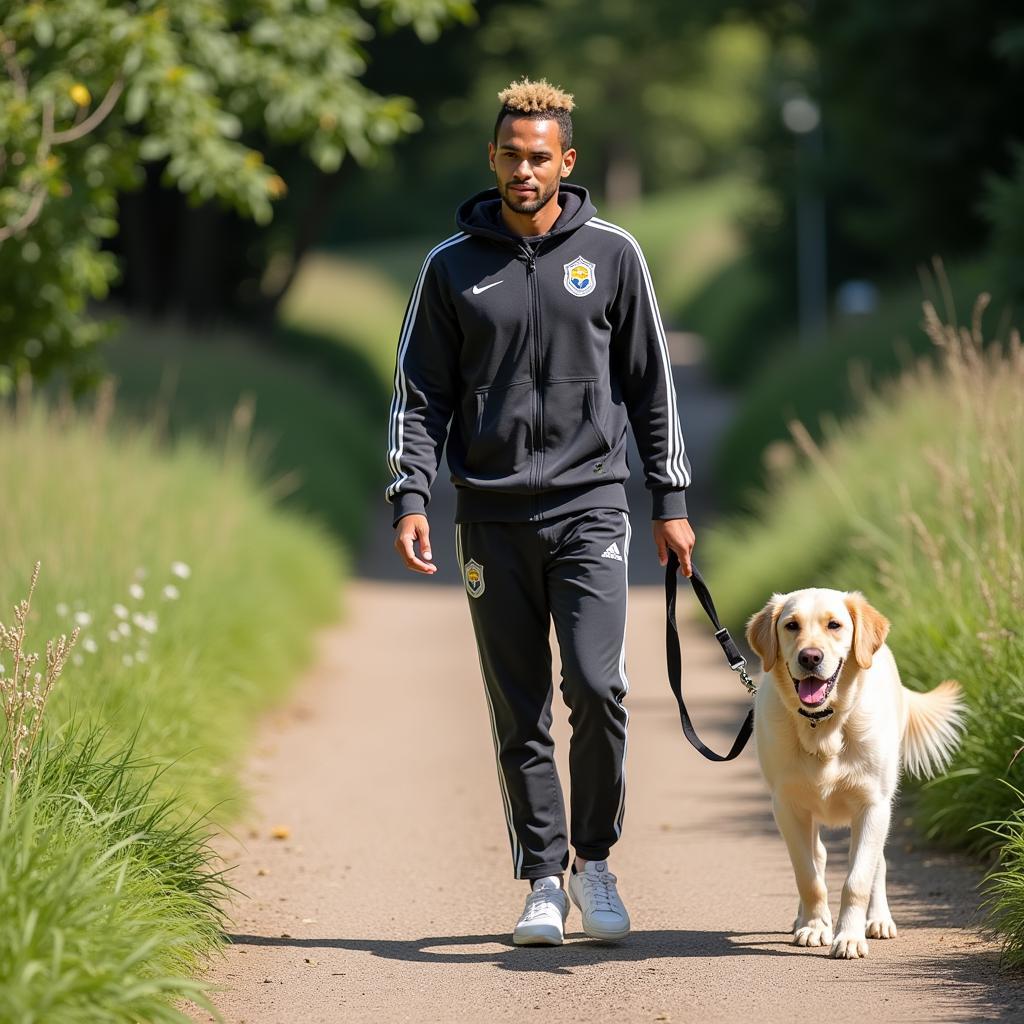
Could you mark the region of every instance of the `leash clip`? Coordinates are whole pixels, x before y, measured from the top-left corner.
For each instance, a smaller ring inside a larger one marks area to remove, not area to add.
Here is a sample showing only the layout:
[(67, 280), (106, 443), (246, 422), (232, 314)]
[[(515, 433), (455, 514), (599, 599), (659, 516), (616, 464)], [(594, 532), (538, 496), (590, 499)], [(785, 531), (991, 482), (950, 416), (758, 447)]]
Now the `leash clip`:
[(714, 634), (726, 655), (731, 670), (738, 673), (743, 684), (751, 696), (755, 695), (757, 691), (757, 685), (746, 671), (746, 660), (740, 653), (727, 628), (722, 627)]

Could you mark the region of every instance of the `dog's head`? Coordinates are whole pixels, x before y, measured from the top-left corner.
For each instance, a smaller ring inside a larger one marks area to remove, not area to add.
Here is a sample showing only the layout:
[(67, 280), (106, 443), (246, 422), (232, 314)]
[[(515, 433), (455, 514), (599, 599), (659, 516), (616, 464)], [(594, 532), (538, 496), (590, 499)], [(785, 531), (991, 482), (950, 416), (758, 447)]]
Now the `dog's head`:
[(889, 621), (869, 604), (861, 593), (818, 588), (809, 588), (785, 594), (774, 594), (764, 608), (749, 619), (746, 632), (748, 644), (762, 660), (764, 671), (772, 674), (787, 706), (794, 710), (822, 711), (835, 702), (836, 685), (844, 678), (850, 679), (853, 663), (861, 669), (870, 668), (874, 655), (884, 643), (889, 627)]

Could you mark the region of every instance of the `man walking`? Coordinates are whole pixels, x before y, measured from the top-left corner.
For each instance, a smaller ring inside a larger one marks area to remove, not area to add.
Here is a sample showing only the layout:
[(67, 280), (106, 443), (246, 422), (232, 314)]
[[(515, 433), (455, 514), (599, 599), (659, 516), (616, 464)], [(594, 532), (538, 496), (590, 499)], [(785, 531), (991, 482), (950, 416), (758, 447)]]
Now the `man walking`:
[[(493, 735), (515, 877), (531, 881), (531, 890), (512, 937), (517, 944), (561, 944), (569, 903), (561, 882), (575, 850), (567, 891), (580, 910), (585, 933), (599, 939), (622, 939), (631, 926), (606, 860), (622, 829), (625, 799), (626, 707), (625, 637), (630, 521), (625, 492), (627, 420), (633, 428), (652, 501), (653, 533), (662, 566), (673, 549), (688, 576), (694, 536), (686, 518), (684, 491), (690, 480), (665, 337), (646, 262), (636, 241), (626, 231), (597, 217), (586, 189), (565, 183), (573, 167), (571, 96), (546, 83), (523, 80), (504, 89), (488, 157), (497, 185), (471, 198), (457, 210), (458, 231), (427, 254), (410, 300), (399, 341), (390, 422), (388, 499), (394, 507), (395, 546), (411, 571), (434, 573), (425, 510), (444, 444), (457, 493), (456, 550), (471, 612)], [(551, 739), (552, 664), (548, 636), (553, 618), (562, 662), (561, 692), (570, 710), (570, 828), (568, 834)]]

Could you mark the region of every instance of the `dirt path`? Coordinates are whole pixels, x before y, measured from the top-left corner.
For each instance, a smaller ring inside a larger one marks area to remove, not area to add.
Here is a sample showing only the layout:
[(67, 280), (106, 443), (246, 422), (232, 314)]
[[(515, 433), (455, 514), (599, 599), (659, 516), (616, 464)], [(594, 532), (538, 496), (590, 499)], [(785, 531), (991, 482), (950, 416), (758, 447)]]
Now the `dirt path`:
[[(841, 962), (787, 944), (797, 897), (783, 844), (776, 834), (752, 749), (728, 766), (711, 765), (684, 744), (663, 675), (661, 594), (652, 586), (631, 591), (627, 653), (630, 682), (629, 796), (624, 836), (612, 859), (636, 929), (625, 943), (601, 946), (583, 936), (573, 910), (567, 944), (557, 949), (515, 949), (508, 936), (525, 894), (525, 884), (512, 880), (490, 735), (464, 596), (459, 589), (418, 580), (402, 584), (360, 581), (349, 590), (346, 625), (321, 634), (318, 660), (289, 708), (267, 722), (249, 773), (260, 815), (239, 830), (243, 844), (224, 843), (237, 885), (251, 897), (238, 902), (226, 957), (210, 977), (227, 988), (215, 1003), (231, 1024), (307, 1024), (348, 1021), (784, 1021), (808, 1013), (835, 1021), (950, 1021), (1023, 1019), (1024, 993), (998, 974), (996, 949), (971, 927), (978, 871), (957, 860), (910, 848), (903, 833), (890, 841), (891, 902), (902, 934), (896, 941), (873, 941), (867, 961)], [(744, 696), (704, 626), (691, 615), (685, 626), (686, 678), (696, 718), (720, 748), (741, 719)], [(832, 904), (838, 899), (845, 842), (830, 842)], [(289, 840), (270, 838), (272, 827), (288, 825)], [(558, 722), (560, 754), (566, 753), (564, 715)]]

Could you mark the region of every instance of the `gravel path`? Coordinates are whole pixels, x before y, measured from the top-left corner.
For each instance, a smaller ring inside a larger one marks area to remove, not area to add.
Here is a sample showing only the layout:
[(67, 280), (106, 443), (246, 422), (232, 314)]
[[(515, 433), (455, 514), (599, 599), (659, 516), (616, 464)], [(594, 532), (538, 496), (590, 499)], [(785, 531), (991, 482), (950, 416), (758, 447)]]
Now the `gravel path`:
[[(844, 963), (789, 945), (787, 931), (797, 904), (791, 871), (750, 749), (726, 767), (705, 762), (683, 742), (662, 670), (662, 597), (655, 587), (636, 588), (631, 595), (628, 644), (631, 720), (627, 824), (612, 861), (636, 928), (627, 942), (603, 946), (583, 936), (574, 910), (566, 945), (557, 949), (516, 949), (508, 936), (525, 894), (525, 884), (512, 880), (486, 711), (462, 591), (421, 581), (400, 584), (360, 582), (351, 589), (347, 624), (321, 635), (318, 660), (291, 706), (268, 720), (248, 772), (259, 812), (224, 849), (246, 898), (238, 901), (226, 956), (210, 977), (227, 988), (215, 1002), (231, 1024), (307, 1024), (348, 1021), (789, 1021), (802, 1011), (838, 1022), (1024, 1020), (1024, 988), (1010, 986), (997, 968), (997, 949), (971, 927), (978, 871), (957, 859), (918, 849), (902, 830), (890, 840), (890, 898), (901, 935), (894, 941), (872, 941), (868, 960)], [(692, 712), (720, 750), (740, 721), (745, 697), (702, 625), (691, 615), (684, 631)], [(839, 835), (830, 845), (832, 905), (842, 884), (845, 841)], [(564, 756), (567, 734), (560, 715), (557, 741)], [(271, 837), (280, 824), (289, 827), (289, 839)]]

